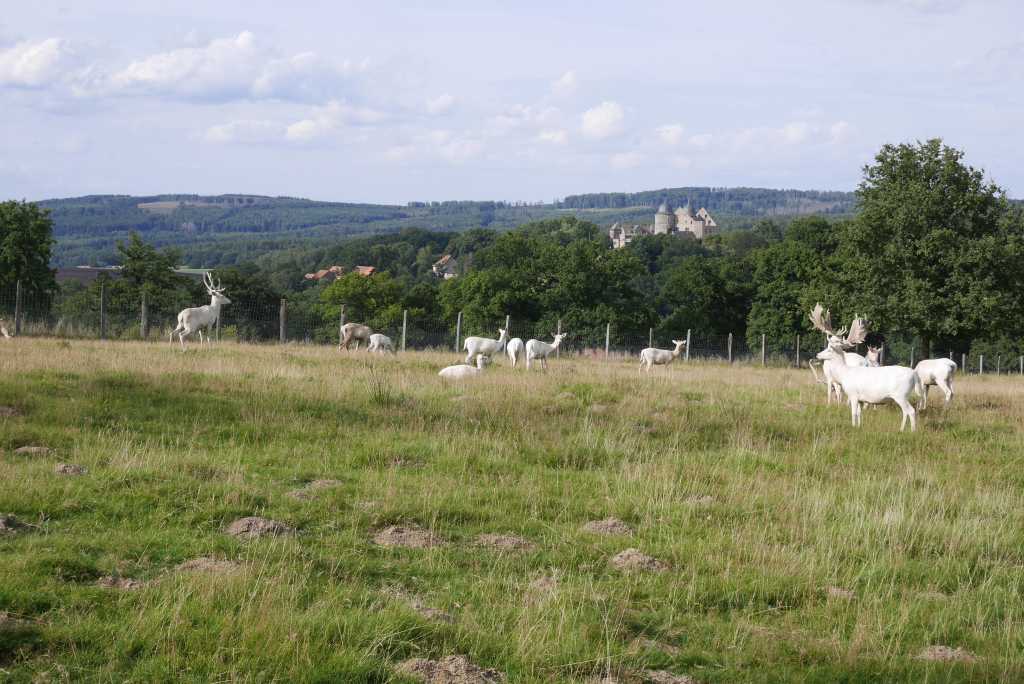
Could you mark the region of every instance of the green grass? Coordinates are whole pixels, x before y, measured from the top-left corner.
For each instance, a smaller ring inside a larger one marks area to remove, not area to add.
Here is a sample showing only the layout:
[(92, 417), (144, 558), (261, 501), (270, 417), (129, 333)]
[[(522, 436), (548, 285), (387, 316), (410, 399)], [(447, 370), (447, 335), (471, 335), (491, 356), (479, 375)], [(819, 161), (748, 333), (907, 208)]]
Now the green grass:
[[(435, 371), (456, 355), (413, 353), (383, 359), (325, 348), (228, 346), (183, 354), (163, 345), (18, 339), (0, 349), (0, 406), (14, 406), (22, 414), (0, 419), (0, 510), (36, 527), (0, 541), (0, 681), (403, 681), (393, 667), (406, 658), (466, 654), (477, 664), (502, 670), (512, 682), (582, 681), (609, 672), (626, 681), (646, 669), (665, 669), (706, 682), (1021, 681), (1024, 677), (1024, 474), (1020, 377), (960, 377), (954, 405), (944, 412), (937, 393), (916, 434), (898, 434), (899, 413), (893, 406), (865, 411), (863, 429), (849, 428), (849, 409), (824, 406), (824, 393), (807, 372), (682, 364), (638, 378), (634, 364), (554, 359), (549, 372), (528, 374), (497, 365), (465, 387), (442, 385)], [(393, 523), (422, 525), (450, 543), (431, 549), (385, 549), (372, 543), (374, 531)], [(242, 542), (223, 533), (231, 520), (258, 514), (296, 526), (297, 535)], [(609, 558), (632, 546), (671, 565), (666, 573), (625, 574), (610, 567)], [(474, 544), (481, 533), (512, 533), (536, 543), (535, 552), (502, 553)], [(934, 643), (965, 648), (978, 658), (974, 663), (925, 662), (914, 657)], [(601, 537), (579, 530), (586, 521), (619, 516), (637, 530), (632, 537)], [(204, 555), (239, 562), (235, 573), (180, 573), (177, 564)], [(454, 616), (453, 624), (427, 620), (394, 596), (396, 588)], [(98, 577), (115, 574), (148, 582), (138, 591), (97, 587)], [(341, 481), (305, 500), (287, 493), (324, 477)], [(538, 598), (529, 583), (548, 574), (559, 578), (551, 596)], [(53, 473), (57, 461), (84, 465), (89, 473), (74, 478)], [(22, 444), (52, 447), (50, 456), (14, 455)], [(853, 592), (850, 600), (827, 595), (833, 585)]]

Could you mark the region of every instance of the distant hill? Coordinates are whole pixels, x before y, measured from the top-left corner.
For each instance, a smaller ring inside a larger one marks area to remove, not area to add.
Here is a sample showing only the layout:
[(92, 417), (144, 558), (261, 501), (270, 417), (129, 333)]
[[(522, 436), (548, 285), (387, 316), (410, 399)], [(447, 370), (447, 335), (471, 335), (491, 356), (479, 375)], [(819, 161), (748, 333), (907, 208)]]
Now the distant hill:
[(723, 229), (742, 228), (763, 217), (817, 213), (833, 215), (852, 214), (854, 203), (853, 193), (743, 188), (691, 188), (666, 189), (635, 193), (605, 193), (569, 196), (559, 203), (534, 205), (483, 201), (412, 202), (404, 206), (313, 201), (307, 199), (236, 194), (213, 196), (167, 194), (151, 196), (99, 195), (43, 201), (39, 204), (51, 210), (57, 240), (53, 265), (108, 264), (115, 260), (115, 245), (132, 231), (141, 232), (146, 240), (160, 247), (171, 246), (181, 249), (185, 262), (199, 267), (240, 263), (277, 249), (328, 242), (353, 236), (394, 233), (409, 227), (435, 231), (460, 231), (477, 227), (509, 229), (522, 223), (568, 213), (606, 226), (616, 221), (650, 221), (653, 208), (664, 199), (676, 205), (688, 202), (708, 208)]

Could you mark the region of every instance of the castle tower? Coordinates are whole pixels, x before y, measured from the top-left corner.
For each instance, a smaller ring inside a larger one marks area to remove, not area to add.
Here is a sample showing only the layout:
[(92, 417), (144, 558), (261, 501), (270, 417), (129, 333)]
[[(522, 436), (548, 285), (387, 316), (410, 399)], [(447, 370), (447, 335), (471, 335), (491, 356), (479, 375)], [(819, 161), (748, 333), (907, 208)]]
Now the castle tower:
[(669, 234), (675, 232), (677, 222), (676, 215), (671, 212), (667, 202), (663, 202), (655, 215), (654, 224), (654, 235), (665, 234)]

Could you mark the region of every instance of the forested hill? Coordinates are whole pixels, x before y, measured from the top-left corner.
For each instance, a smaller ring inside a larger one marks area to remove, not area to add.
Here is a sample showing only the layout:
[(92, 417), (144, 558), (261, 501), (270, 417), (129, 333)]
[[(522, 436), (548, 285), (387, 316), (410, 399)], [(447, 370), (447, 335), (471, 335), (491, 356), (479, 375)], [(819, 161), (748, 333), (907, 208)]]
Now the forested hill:
[(560, 203), (536, 204), (482, 201), (410, 202), (407, 206), (313, 201), (297, 198), (248, 195), (177, 195), (131, 196), (100, 195), (42, 201), (38, 203), (51, 211), (55, 226), (54, 264), (59, 266), (114, 263), (116, 242), (138, 230), (151, 245), (179, 247), (187, 264), (211, 266), (239, 263), (276, 249), (355, 236), (395, 233), (407, 228), (455, 232), (477, 227), (507, 229), (531, 221), (570, 213), (604, 226), (616, 221), (650, 222), (655, 205), (666, 199), (675, 205), (688, 201), (708, 208), (723, 229), (746, 227), (760, 217), (811, 214), (843, 214), (852, 212), (853, 197), (851, 193), (735, 188), (678, 188), (636, 193), (614, 193), (570, 196)]
[(786, 190), (749, 188), (680, 187), (630, 193), (594, 193), (568, 196), (558, 205), (564, 208), (575, 209), (614, 209), (641, 206), (655, 208), (664, 200), (675, 206), (690, 203), (694, 208), (705, 207), (713, 214), (720, 213), (732, 215), (753, 216), (801, 215), (812, 214), (851, 214), (855, 207), (855, 195), (851, 192), (828, 191)]

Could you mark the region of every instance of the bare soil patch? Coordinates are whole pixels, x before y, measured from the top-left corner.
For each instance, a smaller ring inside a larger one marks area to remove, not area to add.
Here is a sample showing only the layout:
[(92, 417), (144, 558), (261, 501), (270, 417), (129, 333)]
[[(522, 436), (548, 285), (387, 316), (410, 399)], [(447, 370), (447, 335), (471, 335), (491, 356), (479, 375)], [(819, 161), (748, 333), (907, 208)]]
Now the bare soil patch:
[(264, 536), (281, 535), (294, 533), (294, 528), (282, 522), (256, 516), (251, 516), (238, 519), (230, 524), (226, 529), (226, 534), (245, 539), (252, 539)]
[(404, 592), (401, 589), (393, 588), (385, 590), (385, 594), (391, 598), (404, 604), (422, 617), (429, 620), (451, 624), (455, 622), (455, 618), (450, 614), (440, 609), (428, 605), (418, 596)]
[(959, 647), (955, 648), (943, 645), (931, 645), (920, 652), (916, 657), (916, 659), (928, 661), (947, 662), (963, 662), (972, 663), (977, 661), (977, 656), (963, 648)]
[(340, 485), (342, 481), (331, 479), (320, 479), (309, 482), (304, 486), (288, 493), (288, 496), (302, 500), (307, 500), (313, 498), (323, 490), (335, 487)]
[(179, 572), (202, 572), (220, 574), (232, 573), (241, 569), (239, 564), (231, 560), (208, 557), (200, 557), (180, 563), (176, 569)]
[(0, 408), (0, 418), (18, 417), (24, 415), (21, 410), (13, 406), (2, 405)]
[(0, 514), (0, 535), (7, 534), (12, 534), (27, 530), (30, 526), (18, 520), (14, 515), (8, 514)]
[(104, 588), (132, 591), (140, 589), (144, 587), (146, 583), (140, 580), (116, 576), (102, 576), (97, 581), (97, 585)]
[(559, 589), (559, 579), (556, 573), (536, 576), (527, 586), (524, 597), (524, 603), (528, 606), (538, 606), (546, 603), (556, 597)]
[(697, 680), (687, 675), (677, 675), (664, 670), (647, 670), (643, 672), (643, 681), (653, 684), (697, 684)]
[(502, 551), (532, 551), (537, 548), (536, 544), (516, 535), (486, 534), (480, 534), (476, 540), (476, 545), (490, 548)]
[(48, 447), (42, 446), (30, 445), (20, 447), (14, 450), (14, 454), (23, 455), (45, 456), (50, 454), (54, 451)]
[(81, 465), (64, 463), (57, 463), (54, 468), (54, 472), (57, 474), (73, 476), (83, 475), (87, 473), (87, 469)]
[(609, 535), (632, 535), (634, 531), (628, 524), (621, 520), (613, 517), (610, 517), (602, 520), (590, 521), (583, 525), (582, 530), (589, 533)]
[(429, 548), (444, 545), (444, 541), (431, 532), (416, 525), (393, 525), (380, 530), (374, 535), (373, 540), (376, 544), (386, 547), (419, 548)]
[(636, 571), (657, 572), (661, 572), (668, 569), (668, 565), (662, 561), (645, 554), (634, 548), (630, 548), (623, 551), (611, 558), (610, 563), (614, 568), (628, 572)]
[(471, 662), (464, 656), (454, 655), (438, 660), (433, 660), (417, 658), (402, 662), (398, 667), (398, 671), (411, 676), (429, 684), (488, 684), (505, 681), (505, 675), (493, 669), (483, 669)]

